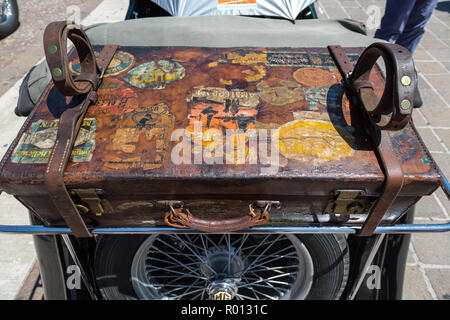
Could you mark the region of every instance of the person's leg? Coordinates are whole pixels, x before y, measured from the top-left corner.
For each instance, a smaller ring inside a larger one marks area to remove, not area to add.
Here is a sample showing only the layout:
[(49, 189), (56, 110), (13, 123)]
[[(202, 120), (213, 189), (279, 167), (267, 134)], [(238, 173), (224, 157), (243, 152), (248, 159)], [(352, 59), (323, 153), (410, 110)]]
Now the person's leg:
[(398, 38), (396, 43), (403, 46), (409, 50), (413, 54), (416, 48), (423, 36), (425, 31), (424, 29), (432, 14), (437, 4), (438, 0), (417, 0), (415, 5), (411, 13), (404, 29), (400, 36)]
[(421, 1), (419, 0), (386, 0), (386, 6), (384, 15), (381, 21), (380, 27), (376, 30), (375, 37), (381, 39), (391, 42), (395, 42), (402, 33), (405, 27), (408, 20), (409, 16), (415, 5), (416, 1)]

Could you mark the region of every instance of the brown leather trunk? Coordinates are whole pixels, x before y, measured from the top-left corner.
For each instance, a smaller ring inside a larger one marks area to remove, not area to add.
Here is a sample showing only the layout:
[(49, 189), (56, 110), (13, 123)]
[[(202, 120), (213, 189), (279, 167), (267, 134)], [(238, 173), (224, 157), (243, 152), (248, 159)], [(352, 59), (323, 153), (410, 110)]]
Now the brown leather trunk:
[[(89, 108), (81, 128), (65, 173), (65, 183), (88, 226), (150, 226), (163, 224), (168, 200), (179, 200), (198, 218), (219, 220), (241, 217), (248, 214), (250, 205), (258, 205), (257, 201), (280, 201), (270, 210), (271, 224), (295, 225), (307, 223), (338, 224), (361, 224), (370, 208), (381, 194), (385, 177), (359, 111), (345, 97), (340, 74), (326, 48), (205, 48), (183, 47), (121, 47), (106, 74), (98, 93), (98, 101)], [(48, 225), (57, 226), (66, 224), (54, 207), (44, 186), (44, 175), (56, 137), (58, 119), (64, 110), (78, 104), (84, 97), (65, 97), (50, 84), (1, 163), (0, 189), (13, 195)], [(382, 223), (393, 223), (424, 195), (429, 195), (439, 186), (440, 176), (432, 158), (417, 133), (411, 120), (404, 130), (387, 133), (404, 174), (404, 185)], [(378, 94), (383, 91), (384, 79), (378, 67), (371, 73), (371, 80)], [(357, 60), (363, 48), (345, 48), (352, 63)], [(75, 75), (81, 69), (74, 56), (70, 68)]]

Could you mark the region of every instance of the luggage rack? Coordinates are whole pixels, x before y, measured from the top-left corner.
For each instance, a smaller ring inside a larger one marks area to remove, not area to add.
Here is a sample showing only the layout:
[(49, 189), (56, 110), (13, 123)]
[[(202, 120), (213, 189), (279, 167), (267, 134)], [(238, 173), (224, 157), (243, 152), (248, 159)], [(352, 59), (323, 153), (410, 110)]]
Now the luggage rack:
[[(303, 226), (277, 227), (278, 226), (269, 227), (255, 227), (248, 229), (237, 231), (232, 233), (332, 233), (355, 234), (361, 229), (361, 226)], [(374, 234), (396, 234), (419, 233), (446, 232), (450, 232), (450, 221), (443, 224), (403, 224), (379, 226), (375, 229)], [(94, 234), (142, 234), (165, 233), (202, 233), (191, 229), (181, 229), (169, 227), (122, 227), (120, 228), (91, 228), (88, 230)], [(0, 225), (0, 233), (39, 235), (68, 235), (72, 234), (71, 228), (65, 227), (50, 227), (39, 225)], [(442, 182), (441, 187), (450, 202), (450, 184), (441, 170), (439, 170), (442, 178)]]

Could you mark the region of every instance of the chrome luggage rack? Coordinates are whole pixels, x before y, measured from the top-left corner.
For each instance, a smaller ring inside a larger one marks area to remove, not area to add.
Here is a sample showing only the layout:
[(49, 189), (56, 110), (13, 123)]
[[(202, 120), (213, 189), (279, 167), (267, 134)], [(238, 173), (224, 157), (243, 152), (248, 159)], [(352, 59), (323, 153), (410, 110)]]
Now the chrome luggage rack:
[[(356, 234), (361, 228), (361, 226), (307, 226), (304, 225), (300, 226), (278, 227), (276, 226), (254, 227), (250, 229), (241, 230), (233, 233), (333, 233)], [(450, 221), (443, 224), (402, 224), (378, 226), (373, 234), (399, 234), (416, 233), (439, 232), (446, 232), (450, 231)], [(120, 227), (118, 228), (89, 228), (90, 232), (95, 235), (106, 234), (142, 234), (165, 233), (200, 233), (191, 229), (180, 229), (169, 227)], [(72, 234), (71, 228), (65, 227), (50, 227), (39, 225), (0, 225), (0, 233), (39, 235), (68, 235)], [(442, 182), (441, 187), (450, 202), (450, 186), (449, 182), (441, 170), (439, 170), (442, 178)]]

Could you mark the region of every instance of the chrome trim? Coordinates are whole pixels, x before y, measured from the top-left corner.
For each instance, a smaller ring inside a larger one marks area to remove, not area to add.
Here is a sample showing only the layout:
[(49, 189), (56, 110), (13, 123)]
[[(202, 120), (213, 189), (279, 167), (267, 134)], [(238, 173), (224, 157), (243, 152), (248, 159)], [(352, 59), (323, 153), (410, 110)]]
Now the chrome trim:
[[(358, 232), (361, 227), (335, 226), (293, 226), (291, 227), (254, 227), (250, 229), (242, 230), (233, 233), (301, 233), (305, 234), (310, 233), (335, 233), (354, 234)], [(374, 234), (392, 234), (415, 233), (438, 232), (450, 232), (450, 222), (443, 224), (401, 224), (390, 226), (380, 226), (376, 228)], [(165, 233), (202, 233), (191, 229), (180, 229), (168, 227), (143, 227), (137, 228), (127, 227), (123, 228), (93, 228), (89, 230), (94, 234), (142, 234)], [(0, 233), (23, 234), (46, 235), (51, 235), (72, 234), (71, 229), (62, 227), (58, 228), (35, 225), (0, 225)]]

